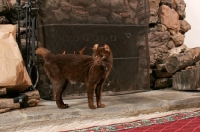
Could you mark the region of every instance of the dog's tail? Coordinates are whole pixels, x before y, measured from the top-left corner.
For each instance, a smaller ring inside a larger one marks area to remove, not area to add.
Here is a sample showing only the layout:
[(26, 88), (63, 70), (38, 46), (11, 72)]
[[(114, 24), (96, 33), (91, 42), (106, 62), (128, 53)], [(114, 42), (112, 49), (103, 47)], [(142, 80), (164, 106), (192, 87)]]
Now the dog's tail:
[(37, 48), (35, 52), (37, 55), (41, 55), (45, 61), (46, 58), (51, 52), (45, 48), (41, 47), (40, 47), (38, 48)]

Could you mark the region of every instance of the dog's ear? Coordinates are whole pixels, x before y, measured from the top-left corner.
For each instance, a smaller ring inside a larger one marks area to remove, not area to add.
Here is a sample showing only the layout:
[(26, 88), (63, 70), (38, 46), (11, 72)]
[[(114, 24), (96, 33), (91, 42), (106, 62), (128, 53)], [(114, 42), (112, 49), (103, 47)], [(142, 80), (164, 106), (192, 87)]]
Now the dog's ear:
[(93, 50), (97, 50), (98, 46), (98, 44), (95, 44), (93, 48)]
[(106, 51), (110, 52), (110, 49), (108, 45), (106, 44), (105, 43), (104, 47)]

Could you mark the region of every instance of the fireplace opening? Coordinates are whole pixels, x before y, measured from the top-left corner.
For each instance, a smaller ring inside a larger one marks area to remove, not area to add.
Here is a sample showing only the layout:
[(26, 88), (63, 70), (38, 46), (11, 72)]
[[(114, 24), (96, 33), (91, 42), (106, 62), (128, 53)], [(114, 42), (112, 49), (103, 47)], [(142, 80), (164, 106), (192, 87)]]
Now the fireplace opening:
[[(149, 21), (149, 5), (148, 0), (95, 0), (89, 0), (85, 1), (81, 0), (64, 0), (60, 1), (52, 0), (39, 1), (40, 10), (37, 19), (37, 26), (38, 44), (48, 49), (55, 54), (62, 54), (64, 51), (68, 54), (78, 54), (80, 49), (86, 47), (84, 51), (84, 55), (92, 55), (92, 48), (94, 44), (103, 45), (107, 43), (113, 52), (114, 62), (113, 68), (105, 84), (103, 91), (103, 95), (116, 95), (150, 90), (149, 77), (149, 64), (150, 60), (147, 33), (148, 35)], [(38, 66), (40, 77), (38, 85), (38, 89), (40, 92), (42, 98), (49, 99), (53, 97), (52, 90), (52, 86), (45, 73), (43, 67), (43, 60), (38, 56)], [(67, 86), (65, 93), (63, 95), (64, 98), (74, 98), (85, 97), (86, 89), (84, 84), (71, 82)]]

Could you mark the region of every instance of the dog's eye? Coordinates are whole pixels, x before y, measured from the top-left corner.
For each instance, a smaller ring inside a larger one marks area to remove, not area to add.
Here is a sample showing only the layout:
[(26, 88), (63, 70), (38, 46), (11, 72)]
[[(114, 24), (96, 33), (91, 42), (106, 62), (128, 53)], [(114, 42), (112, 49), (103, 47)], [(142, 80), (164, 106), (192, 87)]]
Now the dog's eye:
[(106, 58), (105, 54), (104, 56), (103, 54), (102, 59)]
[(97, 58), (97, 55), (94, 55), (95, 58)]

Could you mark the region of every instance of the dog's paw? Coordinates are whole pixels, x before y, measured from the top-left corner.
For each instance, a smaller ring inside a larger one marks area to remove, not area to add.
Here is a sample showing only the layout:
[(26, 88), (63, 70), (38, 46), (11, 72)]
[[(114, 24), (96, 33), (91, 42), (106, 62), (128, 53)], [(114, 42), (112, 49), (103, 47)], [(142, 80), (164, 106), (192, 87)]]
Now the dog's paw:
[(65, 109), (69, 107), (69, 105), (68, 104), (64, 104), (62, 105), (58, 105), (58, 108), (63, 109)]
[(89, 108), (91, 109), (95, 109), (98, 108), (94, 105), (89, 105)]
[(104, 108), (105, 106), (105, 104), (102, 104), (98, 105), (98, 108)]

